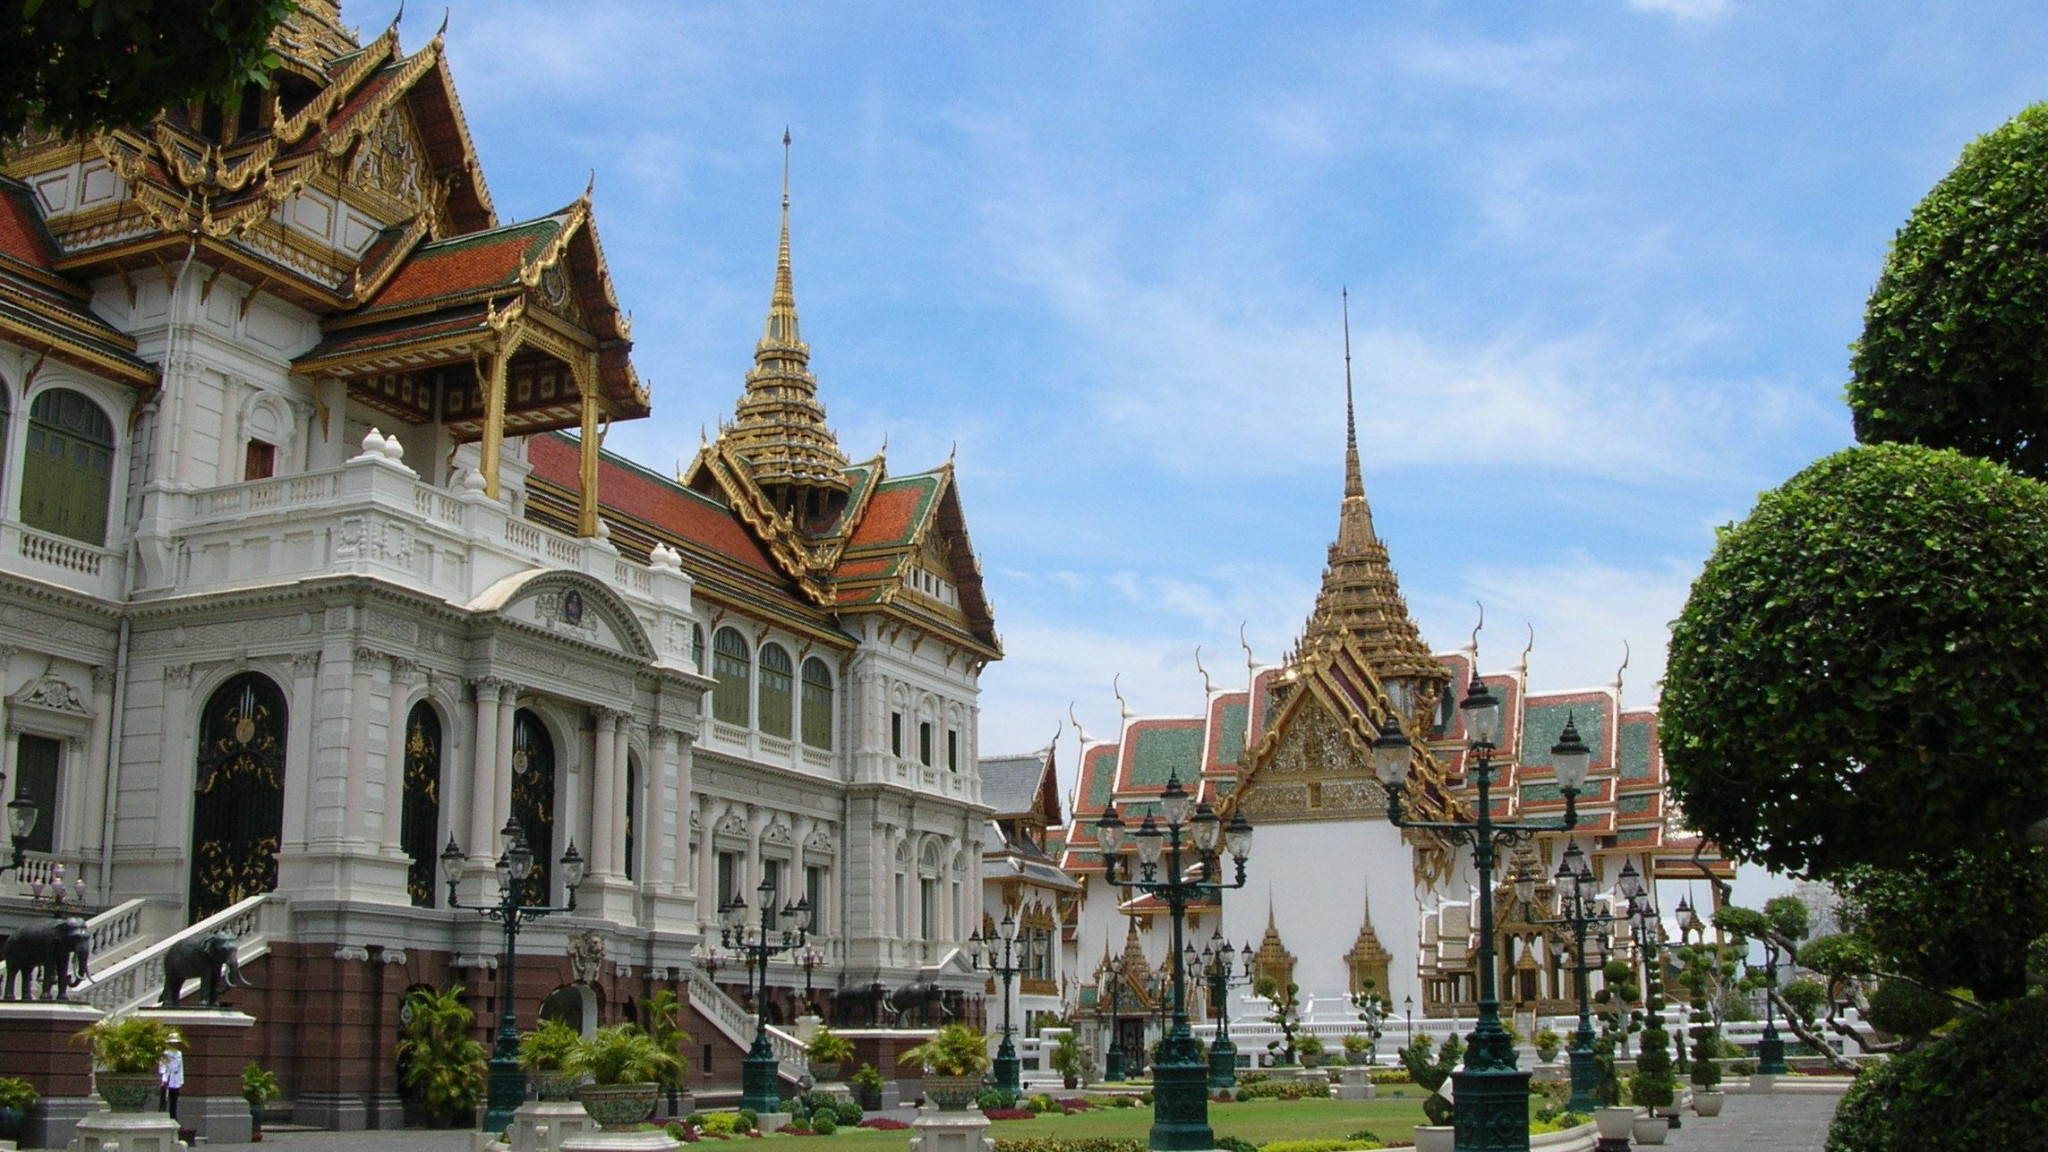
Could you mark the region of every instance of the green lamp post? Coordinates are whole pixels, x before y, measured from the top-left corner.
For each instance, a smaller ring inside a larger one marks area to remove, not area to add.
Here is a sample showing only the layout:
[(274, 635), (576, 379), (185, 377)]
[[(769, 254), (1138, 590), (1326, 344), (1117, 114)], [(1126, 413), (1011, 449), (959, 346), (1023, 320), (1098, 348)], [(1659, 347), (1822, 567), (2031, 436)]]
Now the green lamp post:
[(1003, 1004), (1002, 1038), (992, 1064), (993, 1088), (1014, 1095), (1021, 1093), (1021, 1063), (1013, 1043), (1012, 1002), (1011, 990), (1013, 981), (1023, 969), (1017, 947), (1017, 926), (1014, 918), (1007, 910), (995, 936), (984, 939), (978, 928), (969, 940), (970, 957), (977, 971), (986, 963), (990, 971), (999, 977)]
[(1577, 825), (1576, 799), (1586, 779), (1590, 756), (1561, 744), (1552, 750), (1555, 775), (1567, 807), (1561, 823), (1507, 823), (1494, 820), (1492, 810), (1493, 759), (1502, 729), (1502, 707), (1475, 671), (1459, 710), (1474, 759), (1468, 770), (1477, 787), (1477, 816), (1474, 822), (1405, 820), (1402, 797), (1416, 751), (1391, 707), (1373, 749), (1376, 774), (1387, 792), (1389, 820), (1397, 827), (1432, 830), (1449, 840), (1471, 843), (1478, 880), (1480, 938), (1478, 1019), (1463, 1067), (1454, 1073), (1456, 1152), (1525, 1152), (1528, 1148), (1528, 1102), (1530, 1073), (1517, 1068), (1515, 1047), (1500, 1018), (1497, 990), (1493, 882), (1497, 850), (1542, 833), (1570, 830)]
[[(1184, 935), (1186, 906), (1190, 901), (1244, 885), (1253, 829), (1240, 810), (1234, 814), (1227, 828), (1207, 802), (1199, 802), (1183, 788), (1175, 769), (1158, 800), (1162, 821), (1148, 814), (1137, 832), (1128, 837), (1137, 855), (1136, 876), (1120, 855), (1127, 831), (1112, 802), (1098, 823), (1097, 831), (1104, 857), (1106, 883), (1127, 885), (1155, 895), (1168, 904), (1172, 931), (1169, 953), (1172, 1017), (1154, 1069), (1154, 1118), (1149, 1147), (1162, 1152), (1184, 1152), (1213, 1149), (1216, 1143), (1207, 1116), (1209, 1069), (1189, 1028), (1186, 989), (1189, 976)], [(1235, 862), (1234, 881), (1222, 881), (1219, 848), (1227, 850)], [(1119, 864), (1123, 864), (1124, 879), (1118, 880)]]
[(757, 1031), (743, 1064), (741, 1106), (759, 1113), (780, 1112), (779, 1064), (767, 1034), (767, 990), (768, 962), (773, 956), (805, 946), (811, 911), (806, 897), (781, 909), (781, 917), (794, 927), (780, 929), (779, 939), (770, 939), (770, 921), (776, 894), (774, 883), (764, 880), (757, 888), (763, 914), (755, 922), (753, 938), (749, 938), (746, 903), (740, 895), (719, 909), (724, 946), (744, 955), (749, 967), (749, 982), (754, 991)]
[[(1591, 950), (1599, 941), (1589, 942), (1589, 930), (1605, 926), (1610, 919), (1598, 904), (1594, 877), (1577, 842), (1573, 840), (1562, 855), (1555, 877), (1560, 889), (1558, 918), (1539, 919), (1532, 910), (1535, 877), (1525, 872), (1517, 875), (1517, 893), (1525, 906), (1527, 923), (1570, 928), (1573, 939), (1573, 960), (1579, 1019), (1570, 1051), (1571, 1081), (1570, 1111), (1590, 1115), (1596, 1105), (1593, 1096), (1599, 1078), (1589, 1004), (1589, 974), (1601, 969)], [(1582, 743), (1570, 718), (1559, 744)]]

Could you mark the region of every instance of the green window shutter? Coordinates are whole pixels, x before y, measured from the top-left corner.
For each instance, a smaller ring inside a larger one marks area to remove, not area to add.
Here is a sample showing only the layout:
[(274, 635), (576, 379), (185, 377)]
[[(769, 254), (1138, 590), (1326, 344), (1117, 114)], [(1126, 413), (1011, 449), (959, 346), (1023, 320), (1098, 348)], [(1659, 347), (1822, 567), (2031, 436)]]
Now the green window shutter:
[(54, 830), (58, 822), (59, 781), (62, 744), (54, 739), (30, 735), (21, 735), (17, 748), (15, 797), (32, 801), (38, 806), (38, 817), (35, 828), (17, 843), (23, 850), (47, 853), (54, 851)]
[(802, 739), (807, 746), (827, 750), (832, 747), (833, 713), (833, 687), (829, 671), (822, 660), (813, 657), (806, 660), (803, 667), (802, 686)]
[(113, 459), (113, 426), (104, 413), (81, 394), (64, 389), (51, 389), (38, 396), (31, 408), (28, 448), (23, 463), (21, 517), (26, 526), (94, 545), (105, 545)]
[(715, 683), (713, 698), (713, 716), (718, 721), (743, 726), (749, 723), (749, 692), (751, 673), (748, 645), (734, 629), (719, 629), (713, 639), (713, 672)]
[(760, 651), (758, 722), (761, 731), (766, 735), (787, 739), (792, 735), (793, 699), (793, 669), (788, 653), (778, 644), (766, 644)]

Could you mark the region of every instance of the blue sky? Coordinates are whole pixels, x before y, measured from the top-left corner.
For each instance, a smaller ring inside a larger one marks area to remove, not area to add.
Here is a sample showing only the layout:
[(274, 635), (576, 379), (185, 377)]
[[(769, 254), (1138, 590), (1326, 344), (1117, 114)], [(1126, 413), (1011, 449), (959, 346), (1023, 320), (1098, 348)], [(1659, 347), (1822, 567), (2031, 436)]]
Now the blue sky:
[[(961, 489), (1009, 655), (983, 678), (983, 754), (1042, 746), (1074, 703), (1091, 734), (1115, 731), (1114, 674), (1138, 713), (1193, 712), (1202, 698), (1195, 646), (1219, 681), (1243, 679), (1240, 622), (1261, 661), (1277, 660), (1309, 609), (1341, 492), (1342, 376), (1339, 286), (1349, 285), (1366, 486), (1410, 603), (1433, 646), (1457, 647), (1485, 602), (1484, 663), (1511, 666), (1534, 625), (1531, 681), (1540, 689), (1607, 683), (1630, 643), (1629, 699), (1647, 703), (1662, 672), (1665, 630), (1723, 523), (1745, 514), (1756, 494), (1851, 439), (1840, 393), (1864, 300), (1896, 227), (1967, 142), (2048, 93), (2048, 28), (2033, 5), (1624, 0), (1506, 4), (680, 4), (456, 0), (447, 37), (457, 80), (500, 214), (522, 219), (572, 201), (595, 169), (597, 218), (657, 414), (613, 431), (607, 445), (666, 469), (733, 408), (769, 296), (784, 125), (796, 135), (794, 242), (797, 297), (823, 396), (847, 453), (866, 458), (887, 438), (894, 471), (936, 466), (957, 446)], [(397, 5), (352, 0), (345, 13), (373, 35)], [(421, 45), (440, 16), (416, 5), (404, 41)]]

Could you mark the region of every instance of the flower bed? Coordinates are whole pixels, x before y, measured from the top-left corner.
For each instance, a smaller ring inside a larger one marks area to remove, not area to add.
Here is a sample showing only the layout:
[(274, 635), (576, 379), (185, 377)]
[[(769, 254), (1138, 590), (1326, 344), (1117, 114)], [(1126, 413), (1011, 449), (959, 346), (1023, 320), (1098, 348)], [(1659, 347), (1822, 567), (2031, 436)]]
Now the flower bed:
[(991, 1121), (1033, 1120), (1038, 1114), (1028, 1109), (1012, 1108), (989, 1108), (982, 1110), (982, 1114)]
[(887, 1117), (873, 1117), (860, 1121), (859, 1127), (869, 1129), (891, 1131), (908, 1129), (912, 1126), (907, 1122)]
[(1077, 1139), (1043, 1138), (999, 1139), (994, 1142), (994, 1152), (1149, 1152), (1144, 1140), (1098, 1137)]

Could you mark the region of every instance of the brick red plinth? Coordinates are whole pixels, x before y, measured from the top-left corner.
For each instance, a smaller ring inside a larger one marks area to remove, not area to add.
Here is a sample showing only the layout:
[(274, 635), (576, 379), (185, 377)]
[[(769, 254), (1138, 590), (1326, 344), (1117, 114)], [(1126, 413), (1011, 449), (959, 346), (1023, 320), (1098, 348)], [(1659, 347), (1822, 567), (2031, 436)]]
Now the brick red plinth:
[(241, 1095), (242, 1073), (247, 1061), (256, 1058), (259, 1048), (254, 1017), (231, 1009), (145, 1009), (136, 1015), (161, 1021), (180, 1033), (184, 1055), (185, 1081), (177, 1114), (181, 1127), (195, 1131), (212, 1143), (248, 1142), (251, 1130), (251, 1114)]
[(100, 1011), (82, 1003), (38, 1002), (0, 1002), (0, 1075), (26, 1078), (43, 1097), (78, 1098), (92, 1095), (90, 1046), (72, 1037), (101, 1017)]

